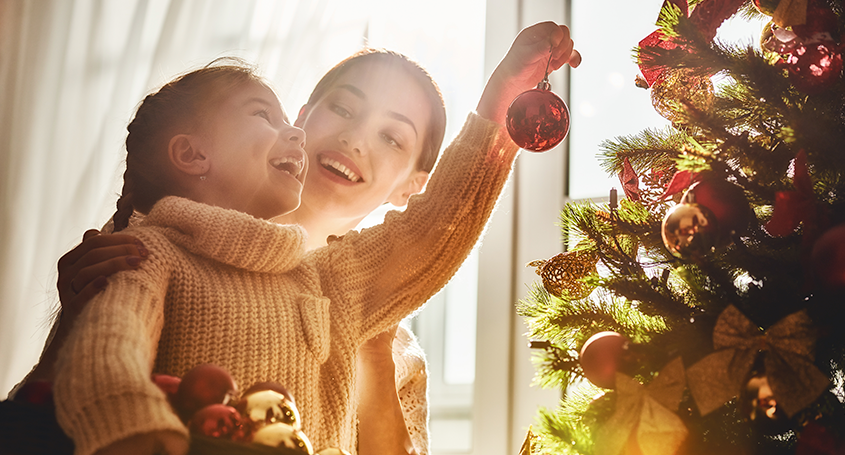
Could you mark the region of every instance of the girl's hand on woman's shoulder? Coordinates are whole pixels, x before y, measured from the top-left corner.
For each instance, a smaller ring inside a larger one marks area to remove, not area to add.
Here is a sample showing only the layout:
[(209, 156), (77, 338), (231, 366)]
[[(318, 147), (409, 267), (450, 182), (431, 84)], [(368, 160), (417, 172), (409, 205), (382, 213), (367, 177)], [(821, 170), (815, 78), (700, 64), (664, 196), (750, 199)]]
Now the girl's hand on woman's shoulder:
[(102, 234), (94, 229), (85, 232), (81, 243), (58, 260), (58, 279), (57, 286), (63, 314), (71, 317), (83, 309), (85, 304), (107, 285), (106, 277), (120, 271), (137, 268), (149, 253), (141, 242), (133, 236), (122, 234)]
[(547, 66), (550, 73), (568, 63), (572, 67), (580, 66), (581, 56), (575, 48), (568, 27), (551, 22), (540, 22), (522, 30), (515, 39), (506, 55), (496, 68), (488, 81), (477, 108), (477, 113), (484, 118), (504, 124), (507, 108), (516, 96), (527, 90), (535, 88), (543, 79), (546, 74)]

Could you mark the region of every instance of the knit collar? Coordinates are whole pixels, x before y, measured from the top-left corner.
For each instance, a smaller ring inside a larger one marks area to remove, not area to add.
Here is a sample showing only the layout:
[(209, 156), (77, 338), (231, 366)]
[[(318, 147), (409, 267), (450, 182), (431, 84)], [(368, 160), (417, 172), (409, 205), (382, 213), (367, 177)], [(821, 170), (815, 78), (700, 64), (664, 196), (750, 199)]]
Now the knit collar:
[(299, 264), (305, 251), (306, 232), (299, 225), (280, 225), (234, 210), (216, 207), (179, 197), (169, 196), (159, 201), (141, 223), (142, 226), (157, 226), (166, 228), (164, 232), (167, 238), (176, 245), (196, 254), (248, 271), (267, 273), (281, 273), (291, 270)]

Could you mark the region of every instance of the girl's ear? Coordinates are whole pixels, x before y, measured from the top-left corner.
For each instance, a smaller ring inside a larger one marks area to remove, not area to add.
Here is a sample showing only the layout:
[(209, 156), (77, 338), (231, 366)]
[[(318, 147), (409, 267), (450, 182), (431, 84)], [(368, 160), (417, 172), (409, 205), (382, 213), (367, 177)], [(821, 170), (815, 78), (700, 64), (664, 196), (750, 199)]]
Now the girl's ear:
[(405, 183), (397, 187), (387, 201), (395, 206), (400, 207), (406, 205), (410, 196), (420, 193), (425, 186), (429, 177), (429, 173), (421, 170), (415, 170), (408, 178)]
[(310, 105), (307, 104), (302, 106), (295, 121), (293, 126), (297, 127), (302, 128), (305, 121), (311, 109)]
[(210, 163), (207, 155), (201, 150), (197, 146), (195, 137), (189, 134), (177, 134), (170, 139), (168, 146), (168, 157), (171, 163), (179, 172), (192, 176), (204, 175), (208, 172)]

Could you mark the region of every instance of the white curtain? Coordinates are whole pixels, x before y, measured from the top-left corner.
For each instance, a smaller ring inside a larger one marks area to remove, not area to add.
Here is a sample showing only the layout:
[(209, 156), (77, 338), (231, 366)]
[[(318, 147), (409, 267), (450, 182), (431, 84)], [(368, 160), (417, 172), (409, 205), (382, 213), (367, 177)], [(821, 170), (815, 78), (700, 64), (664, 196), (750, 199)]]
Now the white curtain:
[(0, 0), (0, 233), (0, 400), (23, 378), (37, 360), (48, 331), (52, 311), (57, 307), (56, 264), (59, 257), (80, 242), (84, 230), (99, 227), (111, 216), (122, 182), (125, 129), (142, 97), (176, 75), (201, 66), (220, 56), (239, 56), (258, 65), (262, 73), (272, 81), (289, 114), (293, 118), (320, 76), (332, 66), (367, 43), (403, 52), (424, 63), (441, 85), (449, 110), (448, 138), (453, 136), (479, 97), (483, 81), (484, 1), (431, 0), (426, 2), (394, 0)]

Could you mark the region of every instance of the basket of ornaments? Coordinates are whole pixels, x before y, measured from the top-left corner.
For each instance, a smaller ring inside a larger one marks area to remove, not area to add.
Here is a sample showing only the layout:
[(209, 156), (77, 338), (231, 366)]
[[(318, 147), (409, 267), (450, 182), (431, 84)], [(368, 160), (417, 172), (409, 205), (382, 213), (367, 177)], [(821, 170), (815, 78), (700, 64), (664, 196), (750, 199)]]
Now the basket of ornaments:
[(293, 397), (285, 387), (271, 382), (256, 383), (239, 394), (235, 381), (225, 369), (212, 364), (203, 364), (195, 367), (180, 378), (166, 375), (153, 374), (152, 379), (166, 394), (172, 407), (192, 433), (189, 455), (260, 455), (264, 454), (305, 455), (350, 455), (347, 451), (337, 448), (324, 448), (316, 452), (301, 427), (301, 418)]

